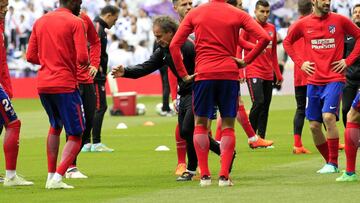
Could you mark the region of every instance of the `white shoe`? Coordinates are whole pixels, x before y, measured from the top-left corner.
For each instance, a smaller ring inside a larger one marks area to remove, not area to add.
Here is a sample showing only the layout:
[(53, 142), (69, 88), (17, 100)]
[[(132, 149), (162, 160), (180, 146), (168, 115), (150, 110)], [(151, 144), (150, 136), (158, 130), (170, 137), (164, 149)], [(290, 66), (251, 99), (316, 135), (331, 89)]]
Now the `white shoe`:
[(53, 179), (49, 180), (46, 183), (46, 189), (73, 189), (74, 187), (65, 183), (61, 181), (58, 182)]
[(14, 186), (29, 186), (34, 185), (34, 183), (30, 181), (27, 181), (23, 178), (17, 175), (14, 176), (14, 177), (10, 179), (6, 178), (5, 177), (3, 185), (7, 187)]
[(209, 176), (203, 176), (200, 180), (200, 186), (202, 187), (206, 187), (211, 185), (211, 177)]
[(114, 150), (115, 149), (108, 148), (105, 144), (99, 143), (95, 144), (94, 143), (91, 147), (91, 152), (113, 152)]
[(317, 173), (322, 174), (337, 173), (339, 173), (340, 172), (338, 168), (330, 164), (325, 164), (321, 169), (317, 171)]
[(87, 176), (83, 174), (75, 167), (74, 168), (68, 169), (66, 173), (65, 172), (65, 177), (69, 179), (84, 179), (88, 178)]
[(230, 178), (227, 179), (223, 177), (220, 177), (219, 180), (219, 184), (218, 182), (219, 187), (227, 187), (235, 185), (233, 183), (230, 179)]

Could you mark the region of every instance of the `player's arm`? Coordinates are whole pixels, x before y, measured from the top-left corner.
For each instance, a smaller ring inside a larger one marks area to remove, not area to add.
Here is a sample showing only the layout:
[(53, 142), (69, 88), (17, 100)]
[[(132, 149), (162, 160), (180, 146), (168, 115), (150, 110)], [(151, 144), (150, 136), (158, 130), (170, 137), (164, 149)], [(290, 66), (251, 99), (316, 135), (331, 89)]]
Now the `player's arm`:
[[(1, 54), (1, 84), (3, 88), (9, 97), (10, 98), (14, 97), (13, 96), (13, 92), (10, 77), (7, 63), (6, 56), (6, 51), (4, 47), (2, 45), (0, 56)], [(1, 39), (0, 41), (2, 41), (1, 44), (3, 44), (3, 42)]]
[(172, 58), (174, 62), (174, 64), (179, 76), (185, 81), (189, 81), (193, 79), (194, 75), (193, 76), (189, 76), (184, 65), (182, 56), (181, 52), (181, 48), (183, 44), (184, 44), (188, 37), (193, 31), (193, 26), (191, 22), (192, 14), (194, 14), (190, 12), (185, 18), (180, 25), (178, 29), (173, 38), (169, 47)]
[(83, 17), (85, 24), (86, 22), (88, 26), (87, 33), (87, 39), (90, 45), (90, 67), (89, 74), (91, 77), (95, 77), (100, 65), (101, 47), (100, 39), (99, 38), (96, 30), (93, 23), (87, 15), (83, 15), (85, 16)]
[(241, 22), (244, 30), (249, 33), (252, 33), (257, 40), (258, 38), (258, 42), (255, 47), (255, 48), (250, 51), (244, 58), (244, 62), (247, 64), (251, 63), (266, 47), (269, 43), (271, 39), (271, 38), (259, 24), (255, 22), (255, 20), (251, 18), (248, 14), (244, 14), (246, 15), (242, 15), (242, 20)]
[(115, 78), (120, 77), (131, 78), (135, 79), (148, 75), (153, 72), (157, 70), (165, 65), (163, 60), (162, 57), (162, 52), (159, 47), (151, 56), (149, 60), (145, 61), (144, 63), (133, 66), (125, 67), (122, 65), (116, 66), (118, 67), (113, 68), (112, 73), (113, 77)]
[(73, 40), (75, 44), (75, 47), (77, 55), (77, 60), (80, 66), (86, 67), (86, 69), (89, 65), (89, 61), (87, 45), (87, 41), (85, 29), (83, 22), (81, 19), (76, 19), (75, 21), (74, 19), (73, 34)]
[(169, 67), (167, 72), (168, 74), (168, 79), (170, 88), (170, 92), (172, 100), (176, 100), (177, 94), (178, 83), (177, 82), (177, 78), (174, 74), (170, 69)]
[(347, 34), (354, 37), (353, 38), (357, 41), (356, 42), (352, 52), (350, 54), (345, 60), (346, 66), (348, 67), (352, 65), (358, 58), (360, 55), (360, 29), (353, 23), (349, 20), (345, 18), (343, 18), (343, 22), (344, 21), (342, 24), (346, 34)]
[(246, 40), (245, 41), (244, 34), (242, 34), (246, 32), (241, 32), (241, 34), (239, 36), (238, 44), (243, 50), (250, 51), (255, 48), (256, 45)]
[(274, 26), (273, 32), (272, 47), (272, 60), (273, 70), (274, 70), (277, 81), (276, 82), (277, 85), (281, 85), (283, 78), (280, 69), (277, 56), (277, 36), (276, 31)]
[(33, 25), (33, 30), (29, 39), (28, 48), (26, 53), (26, 57), (27, 61), (31, 63), (40, 65), (39, 54), (38, 50), (38, 46), (36, 32), (36, 22), (34, 26)]

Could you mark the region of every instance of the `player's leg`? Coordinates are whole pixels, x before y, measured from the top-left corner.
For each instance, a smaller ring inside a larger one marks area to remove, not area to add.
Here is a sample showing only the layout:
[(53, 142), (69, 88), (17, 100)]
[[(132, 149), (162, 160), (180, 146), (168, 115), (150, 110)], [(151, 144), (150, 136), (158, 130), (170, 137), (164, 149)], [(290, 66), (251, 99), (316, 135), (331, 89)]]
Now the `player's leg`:
[(96, 110), (93, 122), (93, 128), (92, 132), (93, 144), (91, 150), (91, 151), (98, 152), (113, 152), (114, 150), (110, 148), (109, 148), (101, 142), (101, 131), (105, 112), (106, 112), (107, 108), (106, 93), (105, 86), (105, 82), (96, 82), (95, 84), (94, 82), (96, 94)]
[(259, 115), (258, 122), (258, 134), (261, 138), (265, 139), (267, 126), (269, 111), (271, 101), (272, 97), (272, 93), (273, 87), (272, 81), (267, 80), (263, 80), (263, 106), (262, 110)]
[(4, 186), (24, 186), (33, 185), (33, 182), (27, 181), (21, 177), (17, 176), (16, 172), (17, 160), (19, 148), (19, 140), (21, 124), (20, 120), (18, 120), (17, 116), (14, 110), (10, 100), (4, 90), (0, 86), (0, 98), (1, 102), (0, 109), (1, 116), (0, 117), (0, 125), (5, 127), (5, 134), (3, 143), (3, 147), (5, 158), (5, 166), (6, 172), (4, 182)]
[(192, 112), (192, 98), (191, 94), (186, 96), (180, 98), (178, 120), (180, 132), (182, 139), (186, 140), (187, 157), (188, 157), (187, 173), (182, 175), (176, 180), (181, 181), (186, 181), (191, 180), (194, 175), (196, 174), (196, 170), (198, 162), (197, 155), (194, 146), (194, 138), (193, 140), (194, 132), (194, 116)]
[(250, 122), (253, 129), (255, 133), (258, 131), (259, 123), (259, 116), (263, 110), (264, 106), (264, 101), (263, 84), (263, 80), (258, 78), (249, 78), (251, 79), (247, 79), (247, 82), (251, 99), (252, 101), (252, 106), (250, 110), (249, 117)]
[(219, 108), (220, 115), (222, 119), (222, 128), (220, 148), (221, 150), (221, 168), (219, 174), (219, 186), (228, 186), (232, 185), (232, 184), (229, 178), (229, 171), (233, 158), (235, 147), (235, 133), (234, 128), (235, 118), (237, 113), (238, 107), (238, 103), (239, 91), (240, 87), (238, 81), (216, 81), (216, 97), (215, 99)]
[(295, 96), (297, 107), (294, 117), (293, 124), (294, 144), (293, 153), (296, 154), (306, 154), (310, 153), (310, 151), (303, 147), (301, 137), (304, 124), (305, 117), (306, 99), (307, 86), (296, 86), (295, 89)]
[(339, 131), (336, 124), (337, 120), (339, 120), (339, 114), (340, 102), (343, 88), (344, 84), (340, 82), (334, 82), (326, 85), (323, 93), (322, 94), (323, 99), (324, 97), (324, 102), (322, 110), (323, 120), (327, 130), (327, 135), (326, 135), (328, 143), (329, 156), (328, 165), (330, 165), (333, 167), (327, 166), (333, 169), (328, 172), (338, 172), (338, 159), (339, 137)]
[(56, 170), (56, 172), (51, 180), (48, 182), (47, 187), (49, 189), (70, 188), (74, 188), (62, 182), (62, 177), (66, 171), (73, 162), (81, 148), (81, 137), (83, 132), (85, 128), (85, 121), (82, 103), (80, 95), (78, 91), (74, 91), (73, 93), (56, 94), (56, 104), (60, 114), (61, 119), (64, 125), (65, 131), (68, 136), (68, 140), (64, 146), (62, 155), (60, 163)]
[[(322, 105), (321, 94), (325, 87), (324, 86), (308, 85), (307, 88), (307, 106), (305, 111), (306, 117), (309, 121), (310, 131), (311, 131), (314, 143), (320, 153), (323, 157), (326, 163), (326, 165), (329, 159), (329, 155), (328, 144), (322, 130)], [(318, 172), (322, 171), (320, 169)]]
[(177, 153), (177, 166), (175, 171), (175, 175), (179, 176), (183, 174), (186, 170), (186, 140), (182, 139), (180, 133), (179, 124), (177, 123), (175, 130), (175, 137)]
[(193, 98), (193, 105), (195, 116), (194, 142), (194, 146), (196, 151), (201, 174), (200, 186), (206, 186), (211, 184), (210, 172), (208, 166), (209, 141), (208, 134), (208, 130), (207, 126), (209, 121), (208, 120), (213, 117), (215, 104), (214, 101), (214, 90), (215, 82), (210, 80), (205, 80), (201, 81), (197, 81), (194, 83)]
[(345, 132), (345, 142), (346, 164), (346, 170), (341, 176), (336, 179), (336, 181), (345, 182), (359, 181), (358, 180), (358, 178), (355, 172), (356, 167), (356, 161), (357, 151), (359, 146), (360, 132), (360, 104), (359, 97), (360, 99), (360, 94), (359, 92), (354, 100), (352, 107), (348, 113), (347, 116), (347, 122)]
[(348, 83), (346, 83), (343, 89), (342, 104), (342, 118), (344, 127), (346, 127), (347, 119), (347, 113), (349, 112), (352, 105), (352, 103), (356, 96), (358, 91), (358, 87), (350, 84)]

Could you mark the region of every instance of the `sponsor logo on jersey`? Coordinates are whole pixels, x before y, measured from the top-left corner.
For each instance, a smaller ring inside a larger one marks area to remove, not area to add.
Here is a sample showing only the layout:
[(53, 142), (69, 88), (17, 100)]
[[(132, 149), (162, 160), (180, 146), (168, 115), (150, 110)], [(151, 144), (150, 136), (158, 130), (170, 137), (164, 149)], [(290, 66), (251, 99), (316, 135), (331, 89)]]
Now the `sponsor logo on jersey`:
[(311, 40), (311, 48), (314, 49), (332, 49), (336, 48), (335, 41), (335, 39), (333, 38), (330, 38), (326, 39), (317, 39)]

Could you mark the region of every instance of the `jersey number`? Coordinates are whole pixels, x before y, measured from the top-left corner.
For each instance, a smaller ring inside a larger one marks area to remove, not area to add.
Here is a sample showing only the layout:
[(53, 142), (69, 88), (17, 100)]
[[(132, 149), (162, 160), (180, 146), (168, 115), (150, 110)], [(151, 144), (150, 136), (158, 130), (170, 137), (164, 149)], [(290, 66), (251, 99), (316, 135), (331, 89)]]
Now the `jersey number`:
[(5, 112), (6, 111), (10, 111), (12, 109), (11, 102), (10, 104), (9, 100), (5, 99), (3, 99), (2, 103), (4, 107)]

